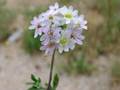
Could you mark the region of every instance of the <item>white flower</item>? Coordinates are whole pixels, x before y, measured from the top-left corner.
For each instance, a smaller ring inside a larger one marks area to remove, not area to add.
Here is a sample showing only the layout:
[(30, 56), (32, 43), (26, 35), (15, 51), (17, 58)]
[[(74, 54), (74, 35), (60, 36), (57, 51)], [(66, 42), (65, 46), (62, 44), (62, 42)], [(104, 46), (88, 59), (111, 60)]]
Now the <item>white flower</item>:
[(83, 41), (85, 37), (82, 35), (82, 30), (71, 30), (71, 38), (76, 44), (81, 45), (83, 44)]
[(29, 28), (30, 30), (35, 29), (37, 28), (40, 22), (40, 20), (36, 17), (35, 16), (31, 22), (31, 26)]
[(37, 36), (42, 34), (43, 27), (41, 25), (40, 19), (36, 17), (35, 16), (31, 22), (31, 26), (28, 28), (31, 30), (35, 29), (35, 33), (34, 36), (36, 39)]
[(71, 31), (64, 31), (66, 32), (62, 32), (62, 36), (61, 36), (58, 49), (60, 54), (61, 53), (64, 51), (67, 52), (71, 49), (72, 51), (75, 47), (75, 43), (71, 38)]
[(43, 45), (46, 45), (50, 42), (58, 43), (60, 38), (60, 29), (56, 29), (52, 30), (47, 29), (47, 30), (43, 32), (45, 33), (41, 36), (40, 40), (41, 40)]
[(69, 24), (74, 17), (78, 16), (78, 11), (77, 10), (73, 10), (73, 7), (72, 6), (68, 8), (65, 6), (61, 8), (60, 11), (60, 12), (63, 16), (66, 21), (66, 24)]
[(84, 15), (81, 15), (73, 19), (73, 21), (76, 27), (80, 29), (84, 29), (87, 30), (87, 24), (86, 26), (87, 22), (84, 18)]

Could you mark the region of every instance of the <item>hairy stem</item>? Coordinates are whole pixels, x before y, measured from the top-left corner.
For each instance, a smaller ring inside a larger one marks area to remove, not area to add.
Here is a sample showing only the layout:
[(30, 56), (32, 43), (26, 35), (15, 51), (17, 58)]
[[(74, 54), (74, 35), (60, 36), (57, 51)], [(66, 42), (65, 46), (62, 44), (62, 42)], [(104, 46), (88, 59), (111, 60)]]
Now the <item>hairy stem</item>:
[(52, 55), (51, 63), (50, 72), (48, 85), (47, 90), (51, 90), (51, 84), (53, 73), (54, 60), (55, 56), (55, 49)]

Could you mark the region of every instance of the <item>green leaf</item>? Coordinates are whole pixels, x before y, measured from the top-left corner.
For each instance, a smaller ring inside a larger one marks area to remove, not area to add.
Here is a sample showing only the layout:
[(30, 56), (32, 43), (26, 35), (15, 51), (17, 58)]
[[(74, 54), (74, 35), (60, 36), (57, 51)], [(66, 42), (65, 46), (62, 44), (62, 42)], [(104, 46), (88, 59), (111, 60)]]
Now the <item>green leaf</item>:
[(36, 75), (31, 74), (31, 79), (36, 82), (37, 80), (38, 79), (34, 76)]
[(27, 85), (30, 85), (30, 88), (27, 90), (46, 90), (42, 87), (41, 83), (41, 79), (40, 78), (35, 76), (35, 74), (34, 76), (32, 73), (31, 78), (33, 81), (34, 82), (31, 82)]
[(56, 90), (57, 87), (59, 82), (59, 78), (57, 74), (55, 74), (53, 81), (53, 90)]

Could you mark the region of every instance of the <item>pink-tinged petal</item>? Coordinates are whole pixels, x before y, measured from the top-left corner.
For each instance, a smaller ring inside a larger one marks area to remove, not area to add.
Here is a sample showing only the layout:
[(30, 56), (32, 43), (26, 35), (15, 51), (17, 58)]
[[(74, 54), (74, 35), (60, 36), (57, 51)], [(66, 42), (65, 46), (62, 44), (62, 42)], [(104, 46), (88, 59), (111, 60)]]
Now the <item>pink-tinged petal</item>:
[(77, 44), (82, 45), (83, 45), (83, 41), (82, 41), (78, 39), (76, 41)]
[(49, 49), (47, 49), (46, 48), (45, 53), (47, 56), (50, 51), (49, 50)]
[(43, 45), (47, 45), (49, 43), (49, 39), (47, 39), (43, 41), (42, 42)]
[(55, 48), (56, 48), (56, 44), (54, 43), (50, 43), (52, 42), (48, 43), (47, 45), (40, 46), (42, 47), (40, 49), (46, 52), (44, 53), (46, 54), (52, 54)]
[(85, 38), (83, 35), (79, 35), (78, 38), (82, 40), (86, 39)]

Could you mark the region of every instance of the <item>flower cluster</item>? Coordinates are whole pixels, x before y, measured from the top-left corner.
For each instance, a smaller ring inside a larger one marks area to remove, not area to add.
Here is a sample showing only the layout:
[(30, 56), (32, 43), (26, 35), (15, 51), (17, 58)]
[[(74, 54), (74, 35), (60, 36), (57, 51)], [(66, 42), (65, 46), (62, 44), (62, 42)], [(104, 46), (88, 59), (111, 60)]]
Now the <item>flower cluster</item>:
[(40, 49), (45, 51), (46, 54), (52, 54), (55, 49), (59, 51), (61, 54), (64, 50), (64, 52), (69, 52), (67, 51), (72, 50), (74, 49), (76, 44), (81, 45), (83, 44), (84, 36), (82, 34), (83, 30), (86, 30), (87, 28), (86, 23), (87, 25), (87, 21), (85, 20), (83, 15), (78, 15), (78, 11), (73, 8), (72, 6), (68, 7), (64, 6), (63, 7), (59, 7), (58, 3), (54, 3), (56, 4), (54, 6), (50, 6), (48, 11), (42, 13), (38, 16), (33, 18), (33, 20), (31, 22), (31, 26), (28, 28), (31, 30), (35, 30), (34, 38), (35, 36), (35, 38), (39, 36), (40, 36), (40, 40), (42, 44), (42, 47), (41, 45)]

